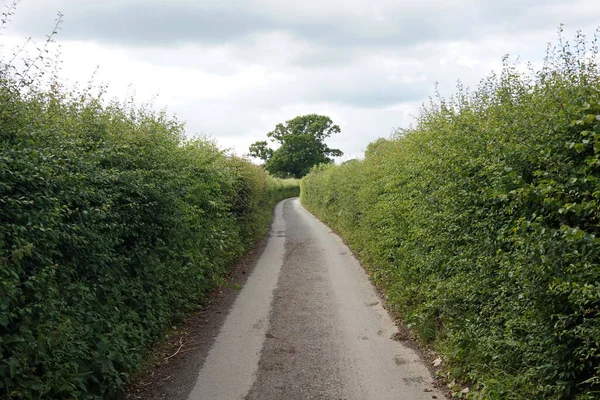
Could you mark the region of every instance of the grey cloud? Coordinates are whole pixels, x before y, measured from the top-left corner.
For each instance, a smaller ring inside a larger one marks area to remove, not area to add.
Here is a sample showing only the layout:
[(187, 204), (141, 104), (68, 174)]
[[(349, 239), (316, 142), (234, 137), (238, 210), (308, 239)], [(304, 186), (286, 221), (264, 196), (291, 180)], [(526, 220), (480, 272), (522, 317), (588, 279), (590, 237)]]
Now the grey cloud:
[(298, 67), (315, 68), (313, 67), (334, 66), (344, 64), (348, 64), (355, 61), (359, 56), (353, 50), (346, 48), (327, 48), (315, 46), (306, 51), (302, 51), (296, 54), (291, 57), (290, 63)]
[[(175, 3), (170, 5), (134, 4), (125, 4), (109, 8), (64, 10), (65, 20), (61, 36), (68, 39), (87, 40), (94, 40), (130, 46), (161, 46), (178, 45), (186, 43), (223, 44), (241, 40), (251, 36), (271, 32), (285, 32), (297, 38), (320, 44), (332, 46), (359, 46), (409, 44), (429, 40), (439, 39), (444, 35), (454, 36), (458, 33), (461, 37), (467, 32), (458, 25), (454, 25), (463, 32), (450, 32), (448, 28), (443, 31), (441, 21), (435, 21), (437, 15), (428, 15), (425, 10), (421, 15), (399, 16), (398, 20), (384, 24), (378, 24), (366, 19), (328, 21), (301, 19), (280, 20), (275, 16), (262, 13), (256, 9), (186, 6)], [(17, 28), (24, 32), (32, 32), (40, 35), (49, 33), (40, 29), (48, 25), (42, 22), (49, 16), (36, 12), (29, 17), (18, 19)]]
[(381, 108), (405, 102), (415, 101), (426, 97), (429, 91), (426, 85), (422, 83), (407, 84), (403, 83), (395, 83), (385, 80), (377, 80), (374, 82), (370, 81), (357, 83), (358, 82), (347, 82), (327, 90), (319, 89), (307, 96), (307, 100), (314, 101), (330, 102), (360, 108)]
[[(224, 43), (262, 31), (267, 31), (277, 28), (269, 19), (256, 14), (234, 9), (205, 9), (201, 7), (187, 7), (153, 4), (125, 4), (108, 8), (77, 8), (64, 10), (65, 20), (61, 36), (68, 39), (101, 41), (129, 46), (166, 46), (194, 42), (213, 44)], [(18, 18), (16, 27), (24, 32), (32, 31), (38, 34), (46, 34), (39, 28), (45, 25), (40, 23), (46, 16), (38, 12), (29, 18)]]
[(401, 7), (396, 4), (373, 1), (374, 6), (381, 3), (381, 16), (377, 18), (372, 15), (357, 15), (344, 12), (344, 3), (340, 2), (340, 13), (322, 16), (316, 11), (310, 15), (295, 15), (293, 11), (286, 12), (285, 6), (277, 8), (272, 5), (259, 5), (241, 1), (219, 2), (146, 1), (138, 2), (87, 3), (51, 1), (41, 6), (27, 8), (27, 15), (18, 17), (16, 26), (20, 31), (46, 34), (39, 29), (48, 25), (41, 23), (51, 17), (52, 7), (61, 8), (65, 15), (63, 37), (74, 39), (93, 40), (129, 46), (170, 46), (185, 43), (223, 44), (242, 40), (250, 36), (272, 32), (285, 32), (299, 39), (331, 47), (406, 46), (436, 40), (458, 40), (500, 30), (518, 29), (523, 31), (548, 21), (540, 21), (540, 14), (547, 18), (570, 17), (552, 12), (557, 1), (507, 0), (500, 2), (457, 1), (448, 3), (438, 3), (427, 1)]
[(309, 70), (295, 69), (288, 80), (272, 82), (267, 85), (246, 90), (236, 94), (234, 101), (242, 107), (249, 104), (266, 108), (271, 108), (286, 104), (309, 103), (326, 103), (357, 108), (373, 109), (382, 108), (401, 103), (417, 101), (424, 98), (430, 93), (432, 86), (421, 80), (409, 83), (396, 81), (386, 78), (386, 71), (370, 68), (359, 63), (342, 69), (337, 68), (329, 69)]
[[(11, 28), (22, 34), (47, 34), (57, 9), (65, 13), (65, 24), (59, 38), (101, 43), (105, 48), (118, 47), (127, 51), (131, 60), (142, 60), (147, 64), (199, 71), (205, 74), (233, 77), (251, 68), (262, 69), (266, 77), (264, 81), (227, 89), (224, 96), (198, 101), (185, 85), (181, 86), (182, 97), (174, 110), (188, 123), (188, 133), (204, 132), (240, 147), (243, 153), (250, 142), (261, 139), (276, 124), (300, 114), (316, 112), (329, 115), (343, 127), (332, 143), (349, 154), (359, 154), (369, 142), (410, 121), (409, 115), (433, 92), (433, 81), (439, 81), (444, 94), (454, 93), (454, 82), (459, 78), (471, 87), (484, 77), (505, 52), (540, 59), (546, 41), (555, 39), (553, 32), (561, 21), (586, 30), (598, 22), (597, 0), (575, 0), (567, 4), (562, 0), (417, 0), (406, 2), (395, 0), (111, 0), (24, 0)], [(461, 56), (479, 62), (474, 68), (460, 62)], [(152, 70), (171, 74), (178, 69)]]

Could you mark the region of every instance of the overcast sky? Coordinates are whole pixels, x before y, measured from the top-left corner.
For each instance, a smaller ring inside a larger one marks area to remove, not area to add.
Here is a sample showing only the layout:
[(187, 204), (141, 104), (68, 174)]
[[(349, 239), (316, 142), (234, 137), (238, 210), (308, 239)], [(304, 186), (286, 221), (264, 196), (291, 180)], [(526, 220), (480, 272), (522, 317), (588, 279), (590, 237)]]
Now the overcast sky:
[(111, 96), (124, 97), (134, 91), (140, 103), (158, 95), (156, 105), (186, 121), (188, 135), (203, 133), (216, 138), (219, 144), (244, 154), (251, 143), (262, 139), (276, 124), (302, 114), (315, 113), (329, 115), (343, 130), (329, 142), (346, 153), (345, 159), (360, 156), (370, 141), (389, 135), (394, 128), (408, 126), (421, 104), (434, 93), (435, 82), (439, 82), (442, 93), (451, 94), (458, 79), (470, 86), (500, 67), (502, 55), (509, 53), (526, 61), (540, 62), (548, 41), (555, 41), (559, 24), (565, 23), (567, 35), (579, 29), (591, 37), (600, 22), (600, 4), (595, 0), (291, 0), (23, 0), (4, 37), (5, 42), (14, 45), (22, 42), (24, 37), (42, 38), (51, 31), (56, 12), (64, 13), (64, 22), (57, 40), (62, 47), (63, 76), (73, 82), (87, 82), (98, 66), (97, 81), (109, 84)]

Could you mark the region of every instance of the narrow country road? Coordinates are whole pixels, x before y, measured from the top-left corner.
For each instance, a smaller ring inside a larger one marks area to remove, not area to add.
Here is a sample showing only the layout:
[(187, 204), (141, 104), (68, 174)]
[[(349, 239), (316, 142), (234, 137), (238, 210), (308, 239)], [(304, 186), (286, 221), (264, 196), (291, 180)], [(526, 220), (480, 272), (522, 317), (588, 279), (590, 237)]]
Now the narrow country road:
[(444, 395), (434, 388), (430, 372), (416, 352), (391, 338), (397, 330), (362, 268), (338, 236), (303, 208), (297, 198), (279, 203), (266, 247), (228, 314), (199, 371), (187, 400), (226, 400), (241, 399), (264, 400), (327, 399), (365, 400), (410, 399), (445, 399)]

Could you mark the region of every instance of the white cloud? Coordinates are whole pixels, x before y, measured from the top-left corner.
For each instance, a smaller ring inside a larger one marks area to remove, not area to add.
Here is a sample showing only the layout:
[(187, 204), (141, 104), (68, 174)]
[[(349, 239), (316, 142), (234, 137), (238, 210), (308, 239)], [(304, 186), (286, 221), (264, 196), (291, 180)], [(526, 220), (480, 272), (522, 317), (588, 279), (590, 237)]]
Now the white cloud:
[(452, 94), (457, 80), (473, 87), (492, 70), (501, 68), (501, 57), (507, 52), (540, 63), (547, 42), (556, 38), (556, 30), (561, 22), (568, 24), (568, 37), (576, 28), (592, 34), (600, 18), (600, 11), (595, 0), (558, 1), (508, 0), (502, 2), (468, 0), (399, 2), (395, 0), (315, 0), (293, 1), (269, 0), (160, 0), (106, 0), (102, 2), (84, 2), (73, 0), (24, 0), (3, 40), (9, 46), (22, 42), (24, 34), (42, 37), (51, 29), (55, 11), (65, 13), (65, 23), (58, 39), (62, 47), (63, 77), (71, 82), (86, 82), (98, 65), (97, 82), (108, 82), (110, 96), (126, 97), (133, 88), (140, 102), (158, 95), (156, 107), (165, 107), (186, 121), (189, 134), (204, 133), (214, 136), (222, 146), (234, 148), (239, 155), (245, 153), (250, 143), (262, 139), (278, 123), (305, 113), (327, 114), (342, 127), (342, 133), (331, 139), (331, 145), (347, 152), (346, 158), (360, 156), (370, 141), (390, 134), (393, 128), (408, 125), (422, 102), (433, 94), (436, 81), (442, 94)]

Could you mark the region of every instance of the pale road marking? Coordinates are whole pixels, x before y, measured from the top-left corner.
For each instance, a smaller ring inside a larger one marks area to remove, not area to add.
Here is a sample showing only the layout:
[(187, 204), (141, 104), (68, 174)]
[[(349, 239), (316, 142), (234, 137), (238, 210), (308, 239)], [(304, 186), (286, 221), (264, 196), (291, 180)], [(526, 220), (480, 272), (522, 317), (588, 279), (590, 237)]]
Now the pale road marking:
[(209, 353), (199, 374), (196, 383), (189, 396), (188, 400), (232, 400), (243, 399), (253, 385), (266, 333), (269, 326), (269, 314), (274, 292), (285, 253), (285, 237), (279, 237), (278, 232), (285, 232), (285, 226), (282, 213), (283, 202), (276, 206), (274, 221), (271, 227), (271, 237), (253, 272), (239, 294), (223, 325), (217, 338)]

